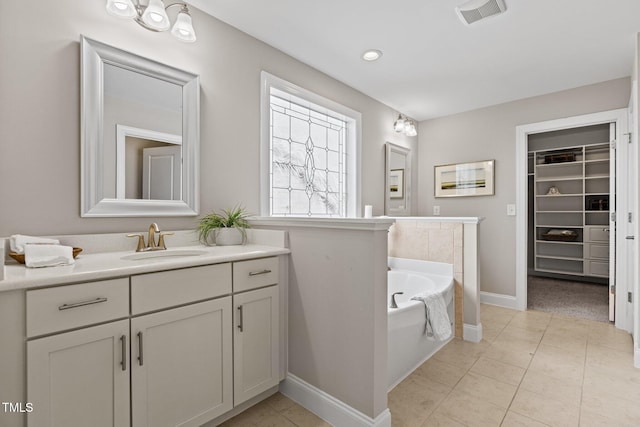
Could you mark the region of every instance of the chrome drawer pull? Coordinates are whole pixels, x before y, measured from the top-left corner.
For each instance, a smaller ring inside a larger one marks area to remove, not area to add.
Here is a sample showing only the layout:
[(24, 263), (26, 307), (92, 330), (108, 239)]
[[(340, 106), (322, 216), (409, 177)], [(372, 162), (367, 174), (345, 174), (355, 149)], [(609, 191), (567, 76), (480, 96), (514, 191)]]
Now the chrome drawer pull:
[(106, 302), (109, 300), (106, 298), (96, 298), (96, 299), (88, 301), (81, 302), (69, 304), (64, 304), (58, 307), (60, 311), (79, 307), (89, 305)]
[(122, 371), (126, 371), (127, 369), (126, 347), (126, 335), (122, 335), (120, 339), (121, 341), (121, 361)]
[(269, 269), (264, 269), (264, 270), (253, 272), (249, 272), (249, 276), (254, 276), (271, 273), (273, 271)]

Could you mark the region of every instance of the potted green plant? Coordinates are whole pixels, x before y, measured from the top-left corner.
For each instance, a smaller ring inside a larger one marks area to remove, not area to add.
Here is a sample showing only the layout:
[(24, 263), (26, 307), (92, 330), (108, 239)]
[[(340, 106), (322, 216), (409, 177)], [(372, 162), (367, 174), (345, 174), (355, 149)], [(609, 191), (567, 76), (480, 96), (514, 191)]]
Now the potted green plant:
[(241, 206), (237, 206), (231, 209), (223, 209), (220, 213), (213, 211), (209, 214), (201, 218), (197, 228), (199, 240), (204, 244), (209, 244), (211, 236), (212, 242), (219, 246), (246, 244), (247, 234), (246, 229), (251, 227), (247, 220), (250, 215)]

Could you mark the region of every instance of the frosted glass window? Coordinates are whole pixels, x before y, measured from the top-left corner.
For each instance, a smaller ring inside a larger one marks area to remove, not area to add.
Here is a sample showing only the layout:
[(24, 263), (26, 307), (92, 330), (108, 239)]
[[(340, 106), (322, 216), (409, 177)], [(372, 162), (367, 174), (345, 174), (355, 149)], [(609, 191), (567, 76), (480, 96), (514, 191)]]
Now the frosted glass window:
[(357, 111), (263, 71), (261, 77), (260, 113), (261, 117), (260, 142), (260, 211), (262, 216), (333, 217), (357, 217), (361, 216), (360, 175), (361, 128), (362, 124), (361, 114)]
[(340, 118), (340, 114), (291, 95), (279, 96), (272, 90), (269, 103), (270, 125), (270, 214), (276, 216), (347, 217), (347, 143), (348, 121)]

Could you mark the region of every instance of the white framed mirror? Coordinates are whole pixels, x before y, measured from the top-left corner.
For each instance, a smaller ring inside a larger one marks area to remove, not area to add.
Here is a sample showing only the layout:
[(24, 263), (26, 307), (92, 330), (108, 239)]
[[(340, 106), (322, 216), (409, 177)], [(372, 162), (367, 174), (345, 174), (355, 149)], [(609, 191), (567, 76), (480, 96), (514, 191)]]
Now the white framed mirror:
[(407, 148), (391, 143), (387, 142), (385, 148), (385, 215), (390, 216), (411, 216), (411, 150)]
[(81, 44), (81, 216), (86, 217), (180, 216), (194, 216), (198, 214), (199, 202), (199, 76), (110, 46), (82, 36)]

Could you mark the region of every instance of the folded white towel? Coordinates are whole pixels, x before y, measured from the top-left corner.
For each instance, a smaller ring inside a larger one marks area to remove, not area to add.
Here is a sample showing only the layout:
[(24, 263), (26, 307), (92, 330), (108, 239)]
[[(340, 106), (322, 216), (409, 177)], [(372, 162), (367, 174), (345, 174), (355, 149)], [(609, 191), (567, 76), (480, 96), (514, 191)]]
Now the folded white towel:
[(73, 248), (69, 246), (65, 246), (45, 244), (27, 244), (24, 246), (25, 260), (25, 265), (32, 268), (74, 264), (73, 253)]
[(10, 245), (11, 251), (15, 252), (20, 254), (25, 253), (25, 245), (32, 243), (39, 243), (56, 245), (60, 244), (59, 240), (55, 239), (29, 236), (17, 234), (10, 237)]
[(435, 341), (443, 341), (449, 338), (452, 332), (450, 320), (447, 311), (447, 307), (442, 293), (433, 293), (429, 294), (417, 294), (410, 299), (422, 301), (425, 305), (425, 311), (426, 319), (424, 332), (427, 337), (427, 339)]

